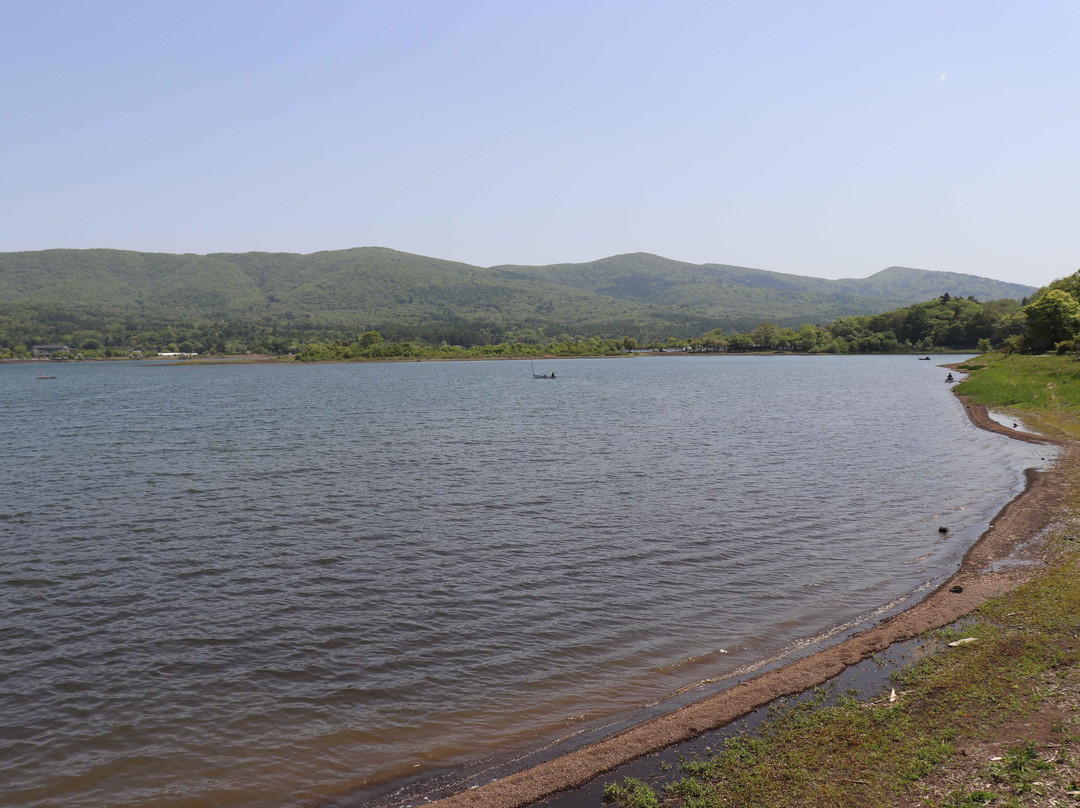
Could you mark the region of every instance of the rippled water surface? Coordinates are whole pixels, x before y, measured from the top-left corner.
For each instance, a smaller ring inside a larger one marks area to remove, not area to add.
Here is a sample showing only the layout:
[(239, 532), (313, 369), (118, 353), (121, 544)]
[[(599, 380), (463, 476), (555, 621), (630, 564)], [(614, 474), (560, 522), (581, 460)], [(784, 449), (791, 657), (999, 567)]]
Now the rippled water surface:
[(641, 707), (695, 681), (724, 675), (862, 616), (945, 577), (996, 511), (1023, 487), (1023, 471), (1047, 452), (972, 428), (943, 380), (946, 371), (908, 357), (717, 357), (542, 362), (558, 379), (533, 381), (528, 362), (489, 362), (279, 366), (160, 367), (131, 363), (49, 365), (57, 380), (36, 381), (41, 365), (0, 364), (0, 803), (9, 806), (267, 806), (311, 803), (320, 795), (365, 794), (356, 788), (544, 743)]

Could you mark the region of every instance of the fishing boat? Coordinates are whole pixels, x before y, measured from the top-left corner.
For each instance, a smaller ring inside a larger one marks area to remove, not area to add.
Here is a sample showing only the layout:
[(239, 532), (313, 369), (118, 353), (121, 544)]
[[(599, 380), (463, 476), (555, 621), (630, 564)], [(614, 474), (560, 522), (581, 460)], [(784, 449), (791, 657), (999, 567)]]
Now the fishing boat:
[(55, 375), (51, 375), (51, 376), (43, 374), (37, 377), (37, 379), (41, 380), (46, 380), (55, 379), (58, 377)]
[(534, 379), (555, 379), (557, 374), (553, 371), (549, 374), (537, 374), (533, 365), (532, 360), (530, 360), (530, 366), (532, 371), (532, 375)]
[(921, 357), (920, 356), (919, 361), (928, 361), (932, 358), (928, 356), (924, 356), (926, 357)]

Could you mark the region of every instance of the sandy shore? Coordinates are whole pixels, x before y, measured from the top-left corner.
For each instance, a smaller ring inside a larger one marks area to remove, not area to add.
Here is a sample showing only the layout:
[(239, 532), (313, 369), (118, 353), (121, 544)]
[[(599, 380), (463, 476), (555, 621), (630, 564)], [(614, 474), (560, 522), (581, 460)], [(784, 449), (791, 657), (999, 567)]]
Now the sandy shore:
[[(912, 607), (839, 643), (783, 667), (769, 671), (702, 700), (660, 716), (601, 741), (504, 778), (428, 804), (442, 808), (520, 808), (549, 795), (578, 787), (629, 761), (695, 737), (733, 721), (781, 697), (794, 695), (821, 685), (849, 667), (896, 643), (954, 622), (989, 599), (1015, 588), (1031, 574), (1031, 565), (996, 563), (1009, 559), (1036, 559), (1041, 551), (1034, 540), (1052, 521), (1056, 503), (1061, 501), (1068, 489), (1061, 467), (1080, 461), (1076, 447), (1067, 446), (1054, 469), (1044, 472), (1029, 471), (1026, 489), (996, 515), (990, 526), (966, 554), (957, 573)], [(1008, 428), (990, 419), (984, 406), (963, 402), (970, 420), (978, 427), (1029, 442), (1054, 444), (1058, 441)]]

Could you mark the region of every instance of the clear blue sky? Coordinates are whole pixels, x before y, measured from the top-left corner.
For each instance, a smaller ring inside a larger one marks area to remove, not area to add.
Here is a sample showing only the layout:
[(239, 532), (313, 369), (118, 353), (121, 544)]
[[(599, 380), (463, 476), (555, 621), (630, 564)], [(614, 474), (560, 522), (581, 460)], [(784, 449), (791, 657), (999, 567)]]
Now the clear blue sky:
[(876, 2), (723, 2), (376, 0), (369, 2), (76, 2), (0, 0), (0, 251), (97, 246), (163, 252), (271, 251), (307, 252), (373, 245), (479, 264), (576, 262), (640, 250), (686, 261), (729, 263), (822, 277), (863, 277), (892, 264), (961, 272), (1038, 285), (1080, 269), (1080, 3), (955, 0)]

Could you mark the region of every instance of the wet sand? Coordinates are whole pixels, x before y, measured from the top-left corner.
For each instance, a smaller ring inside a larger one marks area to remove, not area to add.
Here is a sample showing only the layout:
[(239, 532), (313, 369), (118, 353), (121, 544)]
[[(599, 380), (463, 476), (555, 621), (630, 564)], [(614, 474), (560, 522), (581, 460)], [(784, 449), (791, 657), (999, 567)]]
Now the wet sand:
[(987, 530), (966, 553), (958, 571), (933, 592), (908, 609), (841, 642), (778, 669), (770, 670), (721, 692), (567, 754), (484, 785), (427, 804), (441, 808), (520, 808), (555, 793), (573, 789), (627, 762), (687, 740), (730, 723), (779, 698), (795, 695), (820, 685), (847, 669), (894, 644), (954, 622), (989, 599), (1015, 588), (1032, 574), (1033, 566), (998, 562), (1041, 560), (1042, 548), (1034, 541), (1053, 520), (1056, 505), (1069, 490), (1064, 469), (1080, 462), (1077, 448), (1039, 435), (1015, 431), (992, 420), (983, 406), (964, 402), (969, 419), (978, 427), (1029, 442), (1065, 446), (1055, 467), (1045, 472), (1028, 471), (1026, 489), (998, 513)]

